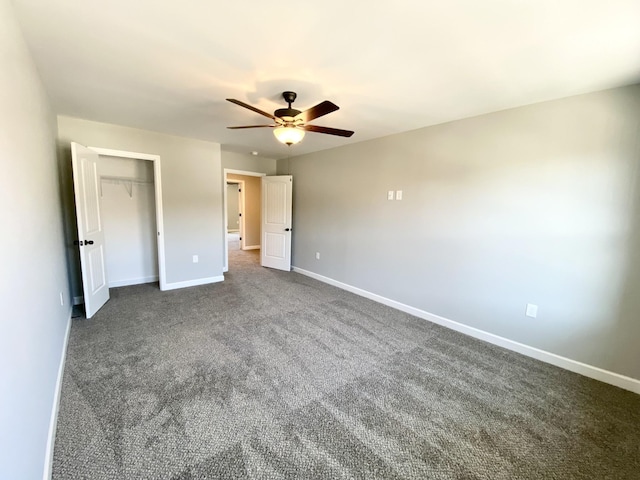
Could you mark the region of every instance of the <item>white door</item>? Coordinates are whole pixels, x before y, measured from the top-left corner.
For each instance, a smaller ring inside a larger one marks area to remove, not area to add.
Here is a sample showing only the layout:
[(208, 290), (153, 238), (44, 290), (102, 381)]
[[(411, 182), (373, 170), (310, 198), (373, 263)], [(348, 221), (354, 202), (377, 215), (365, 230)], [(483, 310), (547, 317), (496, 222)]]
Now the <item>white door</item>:
[(104, 235), (100, 212), (100, 196), (98, 166), (99, 155), (95, 151), (76, 143), (72, 142), (72, 163), (78, 234), (84, 299), (86, 318), (91, 318), (106, 302), (109, 298), (109, 293), (105, 263)]
[(291, 267), (292, 196), (292, 175), (270, 176), (262, 177), (262, 231), (261, 262), (262, 266), (289, 271)]

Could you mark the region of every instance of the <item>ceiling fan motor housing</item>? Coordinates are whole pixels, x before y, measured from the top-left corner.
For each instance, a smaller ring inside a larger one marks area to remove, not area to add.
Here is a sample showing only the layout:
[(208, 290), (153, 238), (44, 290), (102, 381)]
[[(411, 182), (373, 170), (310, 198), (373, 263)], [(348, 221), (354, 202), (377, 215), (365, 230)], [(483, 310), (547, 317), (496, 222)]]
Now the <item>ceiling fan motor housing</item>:
[(284, 118), (282, 119), (287, 120), (285, 117), (291, 117), (291, 120), (296, 116), (302, 112), (300, 111), (295, 109), (289, 108), (282, 108), (284, 109), (279, 109), (274, 112), (274, 116), (280, 118)]

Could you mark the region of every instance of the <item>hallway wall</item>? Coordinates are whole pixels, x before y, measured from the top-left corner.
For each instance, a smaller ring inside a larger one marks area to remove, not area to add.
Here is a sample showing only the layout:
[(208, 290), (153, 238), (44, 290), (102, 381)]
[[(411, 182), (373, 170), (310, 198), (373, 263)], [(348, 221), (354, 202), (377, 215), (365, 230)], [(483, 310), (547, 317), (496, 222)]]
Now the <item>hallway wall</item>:
[(236, 231), (240, 229), (240, 215), (239, 184), (237, 183), (229, 183), (226, 185), (227, 193), (227, 231)]

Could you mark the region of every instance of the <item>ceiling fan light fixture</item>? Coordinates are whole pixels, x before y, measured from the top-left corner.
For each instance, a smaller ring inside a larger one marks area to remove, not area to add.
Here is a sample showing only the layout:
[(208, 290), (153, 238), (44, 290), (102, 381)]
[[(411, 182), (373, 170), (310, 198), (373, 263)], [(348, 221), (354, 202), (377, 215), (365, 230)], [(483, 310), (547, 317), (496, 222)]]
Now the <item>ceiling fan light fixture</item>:
[(279, 126), (273, 130), (273, 132), (278, 141), (289, 146), (299, 143), (303, 139), (305, 135), (305, 130), (302, 129), (295, 126)]
[(233, 129), (266, 128), (274, 128), (273, 132), (278, 141), (289, 146), (299, 143), (305, 136), (306, 131), (345, 137), (351, 137), (354, 133), (353, 131), (310, 125), (309, 122), (340, 109), (339, 107), (330, 101), (326, 100), (302, 112), (290, 106), (296, 98), (296, 92), (286, 91), (282, 94), (284, 99), (288, 104), (288, 108), (278, 109), (272, 114), (235, 99), (226, 99), (230, 102), (271, 119), (275, 123), (268, 125), (264, 124), (258, 125), (231, 126), (226, 128)]

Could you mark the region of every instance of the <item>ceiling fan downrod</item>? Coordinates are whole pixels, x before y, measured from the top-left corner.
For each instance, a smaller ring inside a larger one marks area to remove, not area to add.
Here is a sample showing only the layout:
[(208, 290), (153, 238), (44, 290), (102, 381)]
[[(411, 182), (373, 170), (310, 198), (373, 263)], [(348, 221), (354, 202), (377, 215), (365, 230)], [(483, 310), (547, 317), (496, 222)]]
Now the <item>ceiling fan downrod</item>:
[(292, 104), (295, 100), (297, 96), (296, 92), (289, 91), (285, 91), (282, 95), (284, 99), (288, 104), (288, 108), (279, 109), (274, 112), (275, 117), (284, 120), (286, 124), (292, 122), (294, 117), (295, 117), (301, 113), (301, 111), (292, 108)]
[(282, 95), (285, 100), (288, 104), (289, 109), (291, 109), (291, 105), (295, 100), (297, 98), (297, 94), (295, 92), (289, 91), (284, 91)]

